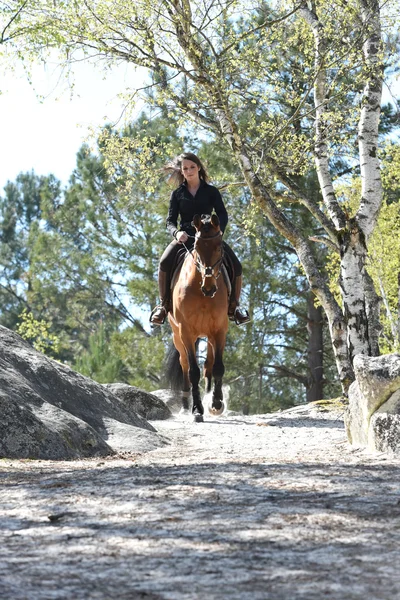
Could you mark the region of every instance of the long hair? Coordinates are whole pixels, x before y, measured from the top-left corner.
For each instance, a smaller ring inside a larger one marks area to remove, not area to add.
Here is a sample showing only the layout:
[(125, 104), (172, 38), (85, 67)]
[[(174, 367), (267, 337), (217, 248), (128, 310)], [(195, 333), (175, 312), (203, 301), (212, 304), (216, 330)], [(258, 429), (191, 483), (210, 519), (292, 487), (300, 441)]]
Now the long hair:
[(169, 175), (169, 181), (173, 184), (177, 186), (181, 185), (185, 180), (181, 170), (183, 160), (188, 160), (193, 162), (200, 168), (199, 172), (199, 176), (203, 181), (207, 183), (209, 181), (209, 177), (205, 168), (198, 156), (193, 153), (189, 152), (184, 152), (165, 165), (163, 171)]

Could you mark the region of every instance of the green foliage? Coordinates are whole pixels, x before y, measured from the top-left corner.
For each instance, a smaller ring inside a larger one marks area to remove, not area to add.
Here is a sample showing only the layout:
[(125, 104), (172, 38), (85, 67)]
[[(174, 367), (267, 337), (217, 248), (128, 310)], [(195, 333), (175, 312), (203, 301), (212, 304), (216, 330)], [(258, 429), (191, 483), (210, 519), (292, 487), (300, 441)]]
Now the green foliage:
[[(382, 330), (379, 342), (382, 353), (398, 352), (400, 347), (398, 326), (399, 312), (399, 287), (400, 259), (400, 150), (398, 144), (389, 143), (385, 146), (382, 156), (382, 180), (384, 191), (384, 200), (375, 230), (368, 244), (368, 256), (367, 269), (373, 280), (375, 288), (381, 298), (381, 314), (380, 318)], [(345, 209), (350, 217), (355, 216), (360, 200), (361, 182), (359, 177), (353, 176), (350, 181), (337, 187), (337, 193), (341, 198)], [(327, 264), (331, 289), (340, 304), (341, 300), (338, 282), (340, 267), (340, 259), (337, 253), (330, 253)]]
[(393, 203), (388, 206), (385, 202), (382, 208), (377, 227), (369, 245), (369, 263), (368, 268), (377, 289), (382, 299), (381, 312), (381, 322), (383, 327), (380, 345), (382, 353), (398, 352), (400, 348), (397, 328), (399, 316), (399, 285), (400, 263), (400, 203)]
[[(32, 256), (38, 230), (42, 217), (42, 202), (59, 197), (60, 193), (60, 183), (52, 176), (38, 176), (33, 173), (21, 173), (17, 177), (15, 182), (7, 182), (4, 191), (4, 196), (0, 198), (0, 264), (1, 268), (0, 281), (0, 321), (4, 326), (15, 327), (19, 316), (24, 308), (34, 309), (30, 302), (30, 294), (32, 287)], [(35, 307), (35, 314), (41, 316), (40, 307)]]
[(78, 372), (91, 378), (100, 383), (126, 382), (127, 371), (123, 362), (119, 356), (114, 353), (104, 324), (100, 323), (97, 330), (89, 336), (88, 350), (83, 350), (75, 362), (74, 367)]
[[(154, 304), (157, 293), (155, 279), (158, 259), (168, 239), (160, 232), (169, 199), (164, 185), (159, 183), (159, 170), (165, 159), (181, 150), (185, 140), (208, 156), (217, 181), (227, 184), (227, 202), (232, 218), (227, 239), (238, 239), (237, 250), (243, 260), (247, 279), (246, 292), (255, 327), (247, 332), (232, 332), (233, 380), (245, 381), (254, 398), (268, 390), (272, 399), (292, 394), (280, 378), (275, 387), (271, 375), (282, 360), (292, 364), (295, 383), (307, 377), (304, 358), (304, 327), (299, 326), (304, 312), (303, 280), (296, 259), (277, 233), (268, 228), (262, 214), (269, 213), (278, 230), (285, 218), (305, 240), (320, 231), (325, 214), (309, 173), (314, 151), (315, 109), (312, 98), (314, 82), (324, 73), (326, 90), (321, 126), (329, 132), (326, 151), (336, 169), (348, 167), (355, 154), (361, 91), (370, 74), (361, 50), (369, 24), (360, 31), (360, 3), (356, 0), (349, 3), (321, 1), (312, 4), (326, 44), (321, 52), (316, 52), (313, 30), (305, 15), (306, 2), (295, 7), (291, 2), (257, 2), (251, 5), (242, 0), (205, 3), (195, 0), (178, 4), (163, 0), (158, 3), (93, 0), (82, 3), (38, 0), (9, 21), (10, 48), (29, 59), (34, 53), (44, 59), (51, 48), (59, 48), (65, 64), (90, 56), (100, 57), (108, 67), (123, 60), (149, 70), (149, 91), (142, 94), (153, 111), (159, 110), (162, 117), (152, 118), (144, 115), (126, 131), (103, 130), (95, 153), (82, 148), (70, 186), (61, 200), (52, 196), (39, 206), (47, 227), (36, 224), (29, 259), (35, 266), (27, 284), (30, 300), (53, 312), (52, 321), (67, 325), (68, 335), (78, 347), (87, 347), (87, 335), (100, 319), (112, 320), (116, 330), (124, 319), (134, 328), (138, 356), (146, 355), (146, 338), (127, 299), (144, 308)], [(251, 171), (258, 177), (254, 189), (264, 191), (255, 208), (247, 191), (237, 185), (243, 177), (232, 164), (233, 157), (242, 165), (244, 175)], [(213, 141), (225, 136), (226, 149), (196, 140), (200, 128)], [(326, 252), (312, 251), (322, 279), (326, 278)], [(8, 287), (17, 294), (22, 268)], [(147, 376), (140, 360), (131, 370)], [(121, 342), (124, 364), (129, 360), (129, 350)], [(22, 5), (10, 2), (10, 15)], [(301, 204), (296, 186), (306, 195)], [(312, 217), (302, 208), (308, 203)], [(280, 349), (280, 335), (286, 338)], [(255, 237), (243, 238), (244, 231)], [(24, 37), (19, 36), (23, 22)]]
[(74, 368), (81, 373), (101, 383), (122, 382), (150, 391), (160, 386), (161, 375), (165, 349), (165, 344), (160, 337), (144, 334), (134, 327), (129, 327), (121, 331), (109, 331), (104, 323), (100, 323), (96, 331), (90, 334), (88, 348), (81, 351), (74, 364)]
[(51, 324), (43, 319), (35, 319), (32, 313), (24, 309), (20, 316), (20, 321), (15, 331), (24, 339), (31, 343), (36, 350), (54, 358), (56, 358), (58, 354), (60, 346), (60, 341), (58, 337), (50, 332)]
[(111, 341), (113, 350), (122, 360), (128, 372), (127, 379), (128, 383), (148, 391), (154, 390), (163, 386), (163, 363), (165, 354), (166, 346), (170, 344), (170, 331), (156, 332), (152, 335), (144, 334), (134, 327), (128, 327), (122, 331), (114, 334)]

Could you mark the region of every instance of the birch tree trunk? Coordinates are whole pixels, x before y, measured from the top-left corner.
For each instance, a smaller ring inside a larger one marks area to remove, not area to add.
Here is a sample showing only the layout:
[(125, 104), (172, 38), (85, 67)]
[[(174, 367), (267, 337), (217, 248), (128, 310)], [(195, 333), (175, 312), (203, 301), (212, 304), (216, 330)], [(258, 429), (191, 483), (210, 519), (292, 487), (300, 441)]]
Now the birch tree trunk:
[(380, 8), (377, 0), (361, 0), (361, 20), (366, 32), (363, 46), (365, 81), (359, 124), (359, 150), (362, 191), (360, 206), (353, 221), (351, 220), (343, 233), (341, 242), (341, 270), (340, 281), (345, 315), (347, 319), (348, 333), (348, 343), (351, 360), (357, 354), (375, 355), (379, 354), (375, 332), (380, 329), (377, 321), (377, 305), (379, 301), (378, 295), (371, 292), (371, 281), (366, 271), (367, 242), (375, 228), (382, 201), (382, 189), (378, 149), (378, 132), (382, 94), (382, 84), (383, 78), (381, 28), (380, 21)]
[(379, 329), (379, 297), (376, 293), (366, 270), (367, 242), (375, 227), (382, 200), (382, 189), (377, 148), (383, 73), (381, 59), (381, 34), (379, 5), (377, 0), (361, 0), (361, 22), (365, 30), (365, 38), (363, 46), (365, 82), (362, 105), (359, 122), (359, 147), (362, 194), (360, 205), (355, 218), (350, 220), (342, 210), (335, 194), (328, 158), (327, 145), (328, 128), (326, 117), (329, 100), (327, 96), (327, 79), (325, 55), (327, 47), (323, 25), (318, 18), (316, 6), (313, 0), (305, 3), (300, 12), (312, 29), (315, 42), (315, 82), (314, 86), (315, 122), (315, 160), (322, 196), (327, 211), (337, 231), (340, 245), (341, 266), (339, 283), (342, 295), (344, 317), (347, 327), (348, 346), (351, 362), (356, 354), (379, 355), (378, 337)]

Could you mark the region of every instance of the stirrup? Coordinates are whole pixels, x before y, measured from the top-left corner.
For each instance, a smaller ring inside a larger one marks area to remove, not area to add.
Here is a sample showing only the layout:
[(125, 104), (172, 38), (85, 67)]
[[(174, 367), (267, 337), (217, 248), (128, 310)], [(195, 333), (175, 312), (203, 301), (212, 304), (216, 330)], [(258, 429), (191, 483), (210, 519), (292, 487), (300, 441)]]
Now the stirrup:
[[(250, 322), (250, 317), (248, 311), (245, 309), (242, 311), (239, 310), (239, 307), (236, 307), (233, 313), (234, 314), (229, 315), (229, 320), (234, 321), (236, 325), (240, 326), (246, 324)], [(238, 313), (242, 313), (243, 317), (242, 315), (239, 319), (238, 314)]]
[[(157, 305), (152, 311), (149, 318), (150, 323), (154, 325), (160, 325), (164, 324), (168, 313), (167, 309), (162, 305)], [(154, 317), (157, 311), (159, 311), (158, 320), (154, 320)]]

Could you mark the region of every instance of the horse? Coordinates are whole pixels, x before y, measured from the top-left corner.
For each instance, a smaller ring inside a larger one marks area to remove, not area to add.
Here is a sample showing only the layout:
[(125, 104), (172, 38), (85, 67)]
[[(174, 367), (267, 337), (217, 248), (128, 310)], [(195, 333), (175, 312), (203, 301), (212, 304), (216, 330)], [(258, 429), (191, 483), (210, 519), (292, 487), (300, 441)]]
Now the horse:
[(199, 338), (207, 338), (207, 353), (203, 372), (206, 385), (206, 392), (211, 392), (213, 379), (214, 385), (210, 414), (217, 416), (222, 414), (225, 408), (223, 400), (222, 382), (225, 369), (223, 361), (223, 355), (228, 327), (229, 280), (222, 275), (224, 256), (222, 238), (218, 215), (194, 215), (193, 224), (196, 230), (193, 249), (187, 253), (172, 292), (172, 308), (168, 315), (173, 334), (173, 352), (168, 365), (167, 377), (176, 389), (180, 383), (182, 395), (182, 413), (188, 413), (189, 407), (190, 389), (192, 394), (192, 412), (195, 422), (202, 422), (204, 411), (199, 388), (200, 370), (196, 356), (196, 348)]

